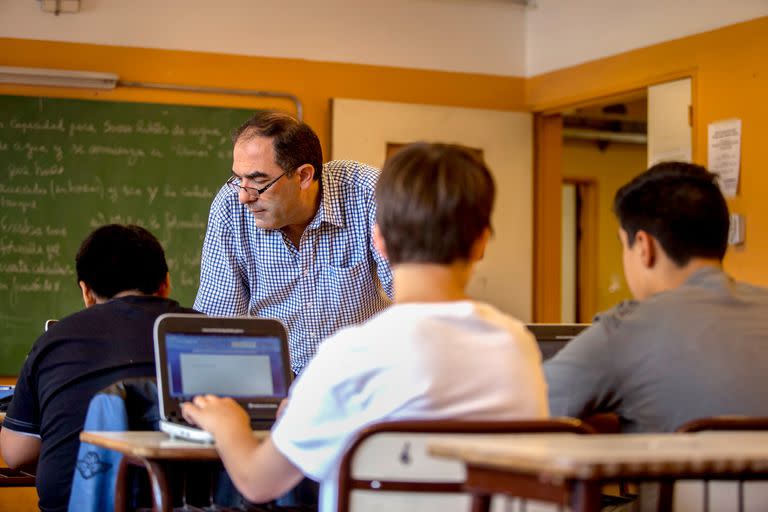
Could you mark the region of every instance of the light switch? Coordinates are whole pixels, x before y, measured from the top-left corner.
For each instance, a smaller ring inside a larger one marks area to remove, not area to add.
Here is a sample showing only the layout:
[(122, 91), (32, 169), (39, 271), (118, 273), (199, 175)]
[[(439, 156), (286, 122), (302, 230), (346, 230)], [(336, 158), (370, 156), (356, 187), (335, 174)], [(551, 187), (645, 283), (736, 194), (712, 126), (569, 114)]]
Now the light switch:
[(728, 245), (740, 245), (744, 243), (745, 235), (745, 220), (743, 215), (738, 213), (730, 213), (730, 221), (728, 235)]

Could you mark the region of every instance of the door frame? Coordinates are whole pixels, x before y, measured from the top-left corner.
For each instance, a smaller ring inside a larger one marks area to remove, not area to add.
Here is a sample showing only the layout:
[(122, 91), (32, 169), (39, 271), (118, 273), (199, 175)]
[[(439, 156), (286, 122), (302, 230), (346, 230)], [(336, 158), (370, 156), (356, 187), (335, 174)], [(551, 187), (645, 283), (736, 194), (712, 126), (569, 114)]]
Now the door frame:
[(691, 147), (694, 161), (698, 155), (696, 114), (698, 110), (698, 82), (696, 69), (686, 69), (676, 72), (649, 78), (631, 86), (607, 90), (593, 96), (588, 94), (545, 105), (534, 106), (534, 133), (533, 208), (533, 254), (532, 305), (533, 321), (541, 323), (560, 323), (561, 281), (560, 259), (562, 251), (560, 234), (562, 229), (560, 185), (562, 181), (563, 128), (562, 113), (567, 110), (584, 106), (613, 102), (653, 85), (685, 78), (691, 78)]

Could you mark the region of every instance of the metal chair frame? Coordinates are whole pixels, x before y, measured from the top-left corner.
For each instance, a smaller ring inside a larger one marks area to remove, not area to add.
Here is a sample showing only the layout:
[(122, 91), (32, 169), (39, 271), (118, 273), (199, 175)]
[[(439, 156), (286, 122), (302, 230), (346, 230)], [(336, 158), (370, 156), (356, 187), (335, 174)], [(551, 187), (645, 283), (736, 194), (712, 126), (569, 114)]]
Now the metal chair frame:
[(368, 439), (376, 435), (388, 433), (441, 434), (505, 434), (528, 433), (550, 433), (557, 432), (583, 434), (590, 434), (596, 432), (591, 427), (577, 419), (569, 418), (554, 418), (537, 420), (491, 421), (438, 420), (434, 421), (391, 421), (374, 424), (360, 431), (349, 445), (341, 461), (339, 470), (338, 499), (337, 512), (350, 512), (350, 495), (353, 490), (361, 490), (381, 492), (447, 493), (464, 494), (463, 482), (452, 482), (418, 481), (410, 480), (406, 481), (378, 479), (372, 480), (357, 478), (352, 475), (353, 464), (358, 451)]

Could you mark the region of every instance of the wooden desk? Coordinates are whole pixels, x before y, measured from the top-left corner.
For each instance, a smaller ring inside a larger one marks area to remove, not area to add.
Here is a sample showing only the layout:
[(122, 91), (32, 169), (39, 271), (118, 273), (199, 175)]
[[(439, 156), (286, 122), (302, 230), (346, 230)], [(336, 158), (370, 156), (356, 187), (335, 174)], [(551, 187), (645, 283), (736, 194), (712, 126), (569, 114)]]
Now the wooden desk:
[(473, 494), (472, 510), (476, 512), (489, 510), (491, 494), (499, 493), (557, 503), (562, 506), (571, 506), (574, 512), (600, 510), (600, 491), (603, 484), (621, 479), (673, 482), (680, 479), (768, 479), (768, 432), (703, 432), (694, 434), (657, 434), (619, 435), (615, 434), (582, 436), (571, 434), (545, 434), (517, 435), (491, 439), (442, 439), (429, 444), (429, 451), (433, 455), (462, 460), (467, 466), (466, 489)]
[[(153, 512), (172, 511), (172, 498), (169, 491), (167, 475), (169, 466), (183, 462), (216, 462), (220, 459), (214, 445), (174, 439), (162, 432), (150, 431), (102, 432), (85, 431), (80, 434), (80, 440), (101, 447), (117, 451), (123, 454), (125, 460), (120, 469), (121, 475), (125, 470), (125, 461), (145, 468), (149, 476), (153, 499)], [(126, 499), (125, 491), (122, 487), (126, 480), (119, 474), (115, 498), (115, 510), (124, 510)], [(265, 439), (270, 432), (265, 431), (253, 433), (259, 439)]]

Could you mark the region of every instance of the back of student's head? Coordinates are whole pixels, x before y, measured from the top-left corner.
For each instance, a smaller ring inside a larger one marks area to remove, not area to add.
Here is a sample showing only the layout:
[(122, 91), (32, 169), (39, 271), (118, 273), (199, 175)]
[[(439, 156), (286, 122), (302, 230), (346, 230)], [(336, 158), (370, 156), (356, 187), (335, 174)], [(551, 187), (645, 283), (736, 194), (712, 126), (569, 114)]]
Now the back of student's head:
[(96, 229), (84, 240), (76, 256), (76, 265), (77, 279), (86, 283), (95, 293), (104, 298), (110, 298), (123, 291), (138, 290), (145, 294), (155, 294), (164, 282), (168, 272), (168, 268), (163, 249), (158, 240), (148, 231), (140, 226), (111, 224)]
[(717, 183), (715, 175), (699, 165), (680, 162), (664, 162), (655, 165), (626, 184), (617, 191), (614, 202), (614, 211), (622, 228), (626, 232), (630, 246), (634, 243), (636, 232), (641, 229), (656, 238), (672, 261), (683, 267), (693, 258), (722, 259), (726, 251), (729, 220), (727, 205)]
[(467, 149), (457, 145), (417, 143), (403, 148), (386, 161), (376, 188), (377, 221), (385, 243), (389, 261), (393, 264), (406, 263), (430, 263), (445, 264), (469, 259), (474, 244), (490, 226), (495, 190), (493, 179), (485, 164)]

